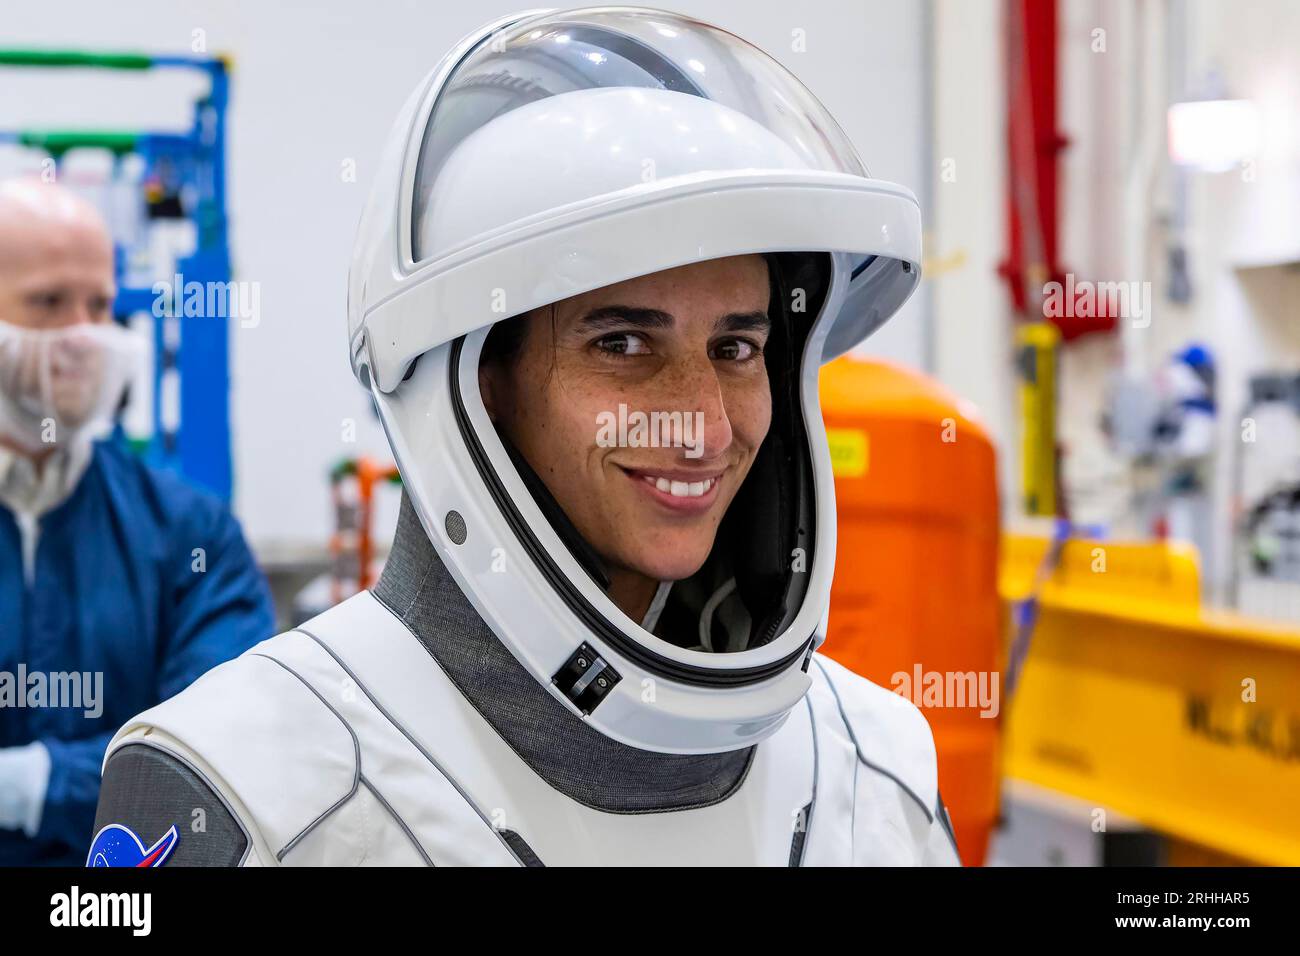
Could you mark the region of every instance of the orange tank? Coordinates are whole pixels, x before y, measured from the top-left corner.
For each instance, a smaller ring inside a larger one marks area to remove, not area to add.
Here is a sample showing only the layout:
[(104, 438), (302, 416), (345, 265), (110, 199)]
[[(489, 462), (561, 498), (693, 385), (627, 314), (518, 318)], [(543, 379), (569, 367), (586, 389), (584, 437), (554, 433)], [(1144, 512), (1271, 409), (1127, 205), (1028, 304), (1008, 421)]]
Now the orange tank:
[(970, 404), (918, 372), (886, 362), (844, 358), (829, 364), (821, 374), (820, 395), (834, 467), (838, 517), (837, 561), (825, 653), (879, 685), (906, 695), (922, 708), (934, 732), (938, 754), (940, 791), (951, 815), (963, 863), (982, 866), (998, 811), (1002, 673), (1001, 615), (997, 589), (999, 509), (994, 445)]

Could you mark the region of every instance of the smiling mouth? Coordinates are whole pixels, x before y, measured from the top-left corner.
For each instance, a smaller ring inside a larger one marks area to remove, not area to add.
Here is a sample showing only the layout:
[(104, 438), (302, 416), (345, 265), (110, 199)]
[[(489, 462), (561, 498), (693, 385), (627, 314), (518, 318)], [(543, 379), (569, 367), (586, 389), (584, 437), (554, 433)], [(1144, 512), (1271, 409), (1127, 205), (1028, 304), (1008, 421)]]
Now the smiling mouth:
[(670, 479), (662, 476), (643, 474), (639, 477), (647, 483), (655, 487), (658, 491), (669, 494), (673, 497), (684, 498), (696, 498), (701, 497), (710, 491), (717, 479), (713, 478), (690, 482)]
[(663, 473), (646, 470), (623, 468), (624, 472), (656, 501), (676, 511), (697, 512), (707, 510), (717, 498), (722, 471), (705, 476), (669, 471)]

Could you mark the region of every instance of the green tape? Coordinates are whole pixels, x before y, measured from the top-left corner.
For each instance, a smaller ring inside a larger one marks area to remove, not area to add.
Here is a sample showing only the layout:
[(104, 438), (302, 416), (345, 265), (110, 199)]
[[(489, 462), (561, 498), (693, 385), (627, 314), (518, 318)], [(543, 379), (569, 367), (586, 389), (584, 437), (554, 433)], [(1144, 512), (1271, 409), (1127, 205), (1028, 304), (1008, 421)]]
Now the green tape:
[(125, 70), (148, 70), (153, 64), (152, 57), (143, 54), (101, 53), (61, 50), (15, 49), (0, 49), (0, 66), (63, 68), (83, 67)]
[(138, 134), (125, 131), (25, 131), (19, 134), (19, 142), (24, 145), (47, 150), (52, 156), (59, 157), (69, 150), (80, 148), (95, 148), (108, 150), (119, 156), (135, 151), (138, 140)]

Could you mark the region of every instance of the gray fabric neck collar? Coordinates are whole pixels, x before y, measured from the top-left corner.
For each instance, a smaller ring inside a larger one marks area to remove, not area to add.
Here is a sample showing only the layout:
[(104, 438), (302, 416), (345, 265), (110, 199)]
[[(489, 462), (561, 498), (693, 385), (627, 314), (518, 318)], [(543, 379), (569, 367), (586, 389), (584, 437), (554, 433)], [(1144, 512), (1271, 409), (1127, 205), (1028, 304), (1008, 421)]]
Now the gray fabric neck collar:
[(689, 755), (660, 754), (629, 747), (604, 736), (566, 709), (523, 668), (475, 611), (433, 549), (408, 498), (403, 494), (397, 529), (387, 564), (372, 593), (412, 631), (477, 710), (535, 772), (566, 796), (602, 811), (632, 813), (688, 809), (721, 802), (740, 786), (750, 766), (754, 747), (717, 754)]

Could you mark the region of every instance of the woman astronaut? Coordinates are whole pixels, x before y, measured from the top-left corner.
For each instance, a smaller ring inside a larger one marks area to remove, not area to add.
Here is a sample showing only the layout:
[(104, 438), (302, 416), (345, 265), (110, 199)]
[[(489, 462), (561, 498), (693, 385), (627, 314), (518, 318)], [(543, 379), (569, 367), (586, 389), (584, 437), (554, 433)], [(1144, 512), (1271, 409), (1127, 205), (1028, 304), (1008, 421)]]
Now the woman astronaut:
[[(406, 488), (393, 550), (377, 587), (211, 671), (185, 692), (129, 722), (111, 742), (90, 864), (790, 865), (957, 864), (937, 784), (933, 737), (914, 706), (814, 653), (824, 637), (836, 539), (832, 479), (817, 393), (818, 366), (861, 341), (897, 310), (919, 282), (920, 216), (910, 192), (869, 177), (839, 126), (789, 71), (734, 35), (680, 15), (636, 8), (596, 8), (505, 17), (462, 40), (411, 97), (398, 120), (360, 228), (349, 281), (349, 347), (353, 369), (375, 400)], [(609, 417), (637, 413), (658, 424), (610, 434)]]

